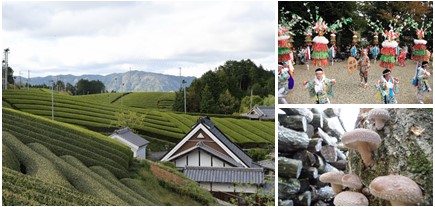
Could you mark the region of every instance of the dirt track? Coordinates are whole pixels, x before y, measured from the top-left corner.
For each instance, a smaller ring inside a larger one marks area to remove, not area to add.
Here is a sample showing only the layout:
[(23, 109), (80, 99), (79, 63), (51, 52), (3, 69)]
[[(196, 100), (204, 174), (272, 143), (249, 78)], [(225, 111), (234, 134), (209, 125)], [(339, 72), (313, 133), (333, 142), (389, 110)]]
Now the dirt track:
[[(377, 61), (375, 65), (372, 59), (368, 79), (368, 87), (365, 89), (358, 86), (360, 82), (359, 72), (357, 71), (351, 75), (348, 74), (347, 69), (347, 60), (340, 62), (336, 62), (332, 67), (330, 62), (329, 65), (325, 70), (326, 77), (332, 79), (336, 79), (337, 83), (334, 91), (335, 97), (330, 98), (332, 104), (381, 104), (381, 101), (377, 99), (377, 92), (375, 85), (380, 78), (384, 69), (379, 66), (380, 61)], [(416, 97), (417, 89), (410, 83), (415, 75), (415, 70), (416, 62), (412, 60), (407, 60), (405, 68), (397, 65), (392, 69), (392, 76), (397, 78), (400, 80), (399, 87), (399, 93), (395, 96), (399, 104), (418, 104)], [(314, 79), (314, 73), (315, 67), (310, 64), (310, 70), (306, 71), (306, 65), (295, 65), (294, 75), (295, 85), (293, 89), (289, 91), (286, 99), (289, 104), (314, 104), (314, 100), (309, 97), (308, 90), (304, 89), (302, 85), (303, 81)], [(425, 94), (424, 104), (433, 104), (433, 91)], [(433, 90), (433, 75), (429, 79), (429, 84)], [(432, 71), (432, 66), (427, 70)]]

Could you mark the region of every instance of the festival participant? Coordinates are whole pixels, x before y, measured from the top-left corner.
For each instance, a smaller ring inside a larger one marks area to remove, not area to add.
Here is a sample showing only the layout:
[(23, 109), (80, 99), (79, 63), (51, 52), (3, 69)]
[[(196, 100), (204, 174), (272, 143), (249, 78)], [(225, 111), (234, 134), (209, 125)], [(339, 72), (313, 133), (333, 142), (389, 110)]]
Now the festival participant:
[(330, 102), (329, 98), (327, 97), (329, 96), (333, 97), (334, 96), (333, 91), (334, 86), (336, 83), (335, 79), (329, 79), (324, 76), (324, 73), (322, 68), (317, 68), (315, 71), (315, 76), (313, 80), (303, 82), (303, 86), (310, 91), (309, 92), (310, 97), (314, 98), (317, 105), (318, 104), (329, 104)]
[(383, 101), (381, 102), (384, 104), (397, 104), (397, 99), (396, 101), (395, 94), (399, 92), (398, 87), (399, 79), (395, 78), (390, 75), (391, 71), (392, 70), (386, 69), (384, 69), (382, 77), (381, 75), (381, 79), (377, 81), (376, 87), (378, 91), (378, 98)]
[(375, 45), (373, 48), (374, 63), (376, 63), (376, 60), (379, 53), (379, 49), (378, 45)]
[(288, 94), (288, 89), (289, 85), (290, 73), (289, 69), (285, 67), (283, 63), (279, 63), (278, 66), (278, 89), (280, 93), (280, 95), (282, 95), (284, 96)]
[(366, 49), (362, 51), (362, 56), (360, 59), (359, 58), (358, 65), (360, 69), (360, 79), (361, 81), (359, 86), (365, 88), (367, 88), (368, 84), (367, 85), (368, 76), (368, 72), (370, 68), (370, 60), (367, 53), (367, 51)]
[(426, 70), (427, 69), (429, 65), (427, 61), (423, 61), (421, 66), (417, 67), (416, 78), (416, 82), (415, 86), (417, 87), (417, 99), (418, 103), (423, 104), (424, 104), (423, 99), (424, 101), (424, 92), (430, 92), (431, 90), (430, 85), (429, 87), (428, 79), (431, 73)]
[(329, 58), (332, 64), (333, 65), (336, 52), (334, 46), (335, 45), (331, 45), (331, 46), (328, 51), (329, 55)]
[(404, 48), (402, 48), (398, 57), (398, 62), (400, 66), (405, 67), (406, 53)]

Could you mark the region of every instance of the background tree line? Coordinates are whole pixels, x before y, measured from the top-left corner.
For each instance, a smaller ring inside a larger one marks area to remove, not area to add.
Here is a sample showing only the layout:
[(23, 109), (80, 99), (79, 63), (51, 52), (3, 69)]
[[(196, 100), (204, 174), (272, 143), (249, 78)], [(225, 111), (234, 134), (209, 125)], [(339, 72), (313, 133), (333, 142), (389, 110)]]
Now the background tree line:
[[(227, 61), (224, 65), (220, 66), (213, 71), (208, 71), (199, 78), (194, 80), (186, 90), (187, 112), (214, 113), (231, 114), (235, 112), (247, 112), (249, 108), (250, 95), (252, 89), (253, 99), (252, 106), (257, 105), (274, 105), (274, 75), (272, 71), (265, 70), (261, 65), (257, 66), (250, 59), (238, 61)], [(176, 96), (173, 107), (174, 111), (184, 111), (184, 107), (183, 88), (176, 93)]]

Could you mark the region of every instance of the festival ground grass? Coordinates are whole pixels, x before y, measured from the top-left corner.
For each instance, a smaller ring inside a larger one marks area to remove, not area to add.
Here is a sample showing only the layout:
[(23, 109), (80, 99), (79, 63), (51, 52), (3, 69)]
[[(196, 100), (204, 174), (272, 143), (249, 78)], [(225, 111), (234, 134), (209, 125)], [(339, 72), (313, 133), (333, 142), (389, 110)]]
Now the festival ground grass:
[[(380, 78), (384, 69), (379, 66), (380, 61), (378, 60), (375, 65), (372, 59), (368, 79), (368, 87), (365, 89), (358, 86), (360, 82), (359, 72), (357, 71), (351, 75), (348, 74), (347, 69), (347, 60), (340, 62), (335, 62), (333, 66), (329, 63), (329, 66), (325, 70), (326, 77), (332, 79), (336, 79), (337, 83), (334, 91), (335, 97), (330, 98), (332, 104), (381, 104), (381, 101), (377, 97), (377, 92), (375, 85)], [(407, 60), (405, 68), (397, 65), (392, 69), (392, 76), (397, 78), (400, 80), (399, 87), (399, 92), (396, 96), (399, 104), (418, 104), (416, 97), (417, 89), (411, 84), (412, 80), (415, 75), (415, 70), (416, 63), (412, 60)], [(287, 102), (290, 104), (315, 104), (314, 99), (309, 97), (308, 90), (304, 89), (302, 85), (302, 81), (311, 80), (314, 78), (314, 73), (315, 67), (310, 64), (310, 69), (306, 71), (306, 65), (295, 65), (294, 75), (295, 83), (293, 90), (290, 90), (286, 98)], [(433, 104), (433, 91), (425, 93), (424, 104)], [(433, 78), (432, 75), (429, 79), (429, 85), (433, 88)], [(428, 71), (432, 72), (433, 68), (431, 66)]]

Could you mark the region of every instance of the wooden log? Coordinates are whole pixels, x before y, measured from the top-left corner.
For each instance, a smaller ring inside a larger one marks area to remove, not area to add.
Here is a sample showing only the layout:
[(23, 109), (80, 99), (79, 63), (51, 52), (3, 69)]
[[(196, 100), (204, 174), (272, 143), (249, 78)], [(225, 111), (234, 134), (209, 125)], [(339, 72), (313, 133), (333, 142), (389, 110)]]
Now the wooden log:
[(323, 111), (321, 111), (317, 108), (312, 108), (311, 111), (313, 114), (319, 114)]
[(305, 206), (310, 206), (311, 204), (311, 192), (309, 191), (305, 191), (303, 194), (299, 195), (297, 202), (295, 203), (296, 205)]
[(301, 185), (301, 186), (298, 193), (305, 193), (303, 192), (311, 190), (310, 187), (309, 179), (308, 178), (304, 178), (302, 179), (300, 178), (298, 179)]
[(279, 121), (280, 125), (284, 126), (284, 127), (298, 131), (306, 132), (307, 130), (307, 121), (305, 117), (306, 116), (298, 115), (292, 115), (290, 116), (279, 116)]
[(321, 150), (323, 139), (319, 138), (312, 138), (311, 140), (310, 138), (309, 144), (307, 150), (311, 152), (319, 152)]
[(314, 155), (314, 154), (306, 150), (302, 150), (304, 151), (299, 151), (294, 154), (291, 158), (294, 159), (302, 161), (303, 167), (310, 167), (315, 165), (317, 161), (317, 159)]
[(323, 115), (321, 114), (313, 114), (313, 119), (311, 123), (315, 129), (319, 128), (323, 128), (324, 123), (323, 122)]
[(309, 179), (309, 181), (315, 180), (319, 177), (318, 170), (316, 167), (303, 167), (300, 178), (305, 178)]
[(284, 178), (299, 178), (302, 168), (302, 161), (293, 159), (291, 159), (284, 157), (278, 157), (278, 176)]
[(339, 170), (328, 163), (325, 163), (323, 167), (321, 169), (319, 166), (318, 170), (320, 175), (328, 172), (339, 172)]
[(323, 140), (326, 145), (338, 146), (337, 145), (337, 139), (333, 137), (331, 137), (321, 129), (319, 127), (318, 130), (318, 134)]
[(323, 111), (322, 115), (323, 123), (323, 127), (320, 127), (325, 131), (329, 131), (333, 129), (330, 127), (335, 127), (335, 126), (332, 121), (330, 124), (329, 119), (330, 119)]
[(342, 134), (339, 130), (335, 129), (331, 129), (331, 130), (326, 132), (327, 134), (333, 137), (335, 137), (339, 138), (343, 135)]
[(279, 206), (294, 206), (294, 201), (292, 200), (285, 200), (281, 201)]
[(282, 126), (278, 126), (278, 151), (281, 152), (292, 152), (303, 149), (307, 149), (310, 140), (306, 133), (300, 132), (298, 132), (294, 130), (286, 128)]
[(338, 160), (345, 160), (346, 161), (347, 160), (347, 156), (342, 151), (338, 149), (336, 149), (337, 159)]
[(329, 164), (341, 171), (346, 171), (346, 169), (347, 161), (345, 160), (339, 160), (335, 162), (330, 162)]
[(315, 132), (314, 126), (310, 124), (307, 124), (307, 125), (306, 129), (307, 127), (306, 133), (309, 138), (313, 137), (313, 136)]
[(281, 110), (285, 112), (288, 115), (301, 115), (306, 117), (308, 123), (310, 123), (312, 121), (313, 117), (313, 113), (309, 110), (305, 108), (281, 108)]
[(340, 115), (341, 109), (337, 108), (328, 108), (323, 111), (327, 116), (332, 118), (333, 117), (341, 116)]
[(298, 179), (290, 179), (286, 182), (278, 182), (278, 196), (281, 198), (289, 198), (293, 196), (299, 192), (300, 187), (300, 183)]
[(329, 202), (333, 200), (335, 196), (335, 194), (332, 188), (333, 187), (328, 186), (322, 187), (317, 191), (318, 199), (324, 202)]
[(337, 161), (337, 157), (336, 148), (334, 146), (330, 145), (324, 145), (326, 146), (322, 146), (320, 152), (322, 156), (325, 160), (327, 162), (333, 162)]

